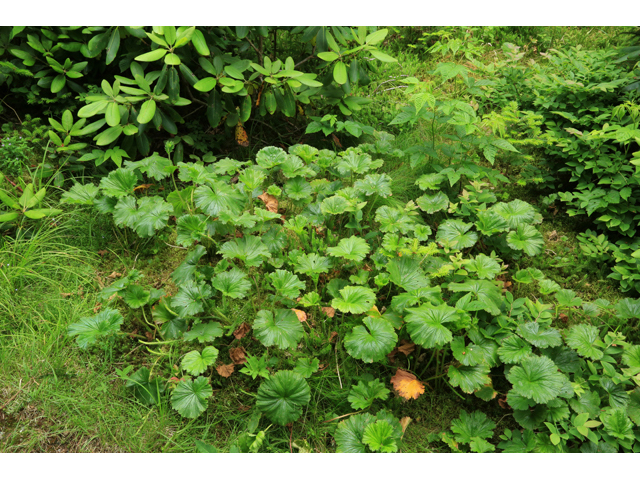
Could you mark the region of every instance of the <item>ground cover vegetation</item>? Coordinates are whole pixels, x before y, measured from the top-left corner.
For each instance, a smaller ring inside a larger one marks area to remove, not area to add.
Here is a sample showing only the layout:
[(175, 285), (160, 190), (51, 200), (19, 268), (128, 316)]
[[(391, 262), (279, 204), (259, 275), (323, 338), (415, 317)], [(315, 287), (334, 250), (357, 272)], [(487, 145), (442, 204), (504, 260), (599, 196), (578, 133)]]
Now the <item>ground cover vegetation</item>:
[(634, 452), (640, 451), (640, 276), (636, 235), (640, 130), (637, 35), (624, 28), (460, 27), (442, 28), (308, 27), (0, 27), (0, 76), (2, 129), (0, 211), (0, 444), (2, 451), (371, 452)]

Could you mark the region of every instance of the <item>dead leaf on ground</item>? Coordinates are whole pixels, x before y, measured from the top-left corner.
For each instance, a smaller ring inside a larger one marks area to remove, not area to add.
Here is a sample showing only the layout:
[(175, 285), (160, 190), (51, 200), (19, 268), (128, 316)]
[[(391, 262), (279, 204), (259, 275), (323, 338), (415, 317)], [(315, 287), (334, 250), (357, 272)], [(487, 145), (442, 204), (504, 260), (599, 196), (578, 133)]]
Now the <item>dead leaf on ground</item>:
[(410, 417), (406, 416), (407, 417), (403, 417), (400, 421), (400, 423), (402, 427), (403, 435), (406, 430), (406, 429), (411, 422), (412, 420)]
[(152, 184), (143, 184), (134, 188), (134, 191), (143, 190), (145, 190), (154, 185)]
[(134, 338), (138, 332), (138, 329), (135, 329), (134, 331), (128, 334), (128, 335), (130, 338)]
[(147, 331), (146, 333), (145, 331), (145, 335), (149, 342), (153, 341), (153, 336), (152, 332)]
[(231, 365), (222, 365), (216, 368), (217, 372), (223, 377), (227, 378), (231, 376), (231, 375), (234, 371), (234, 364), (229, 364)]
[(498, 403), (501, 408), (505, 409), (509, 409), (511, 408), (508, 404), (506, 400), (507, 399), (499, 398), (498, 399)]
[(558, 239), (558, 235), (556, 230), (552, 230), (548, 235), (549, 242), (550, 241), (554, 241)]
[(559, 318), (563, 323), (567, 323), (568, 321), (568, 315), (566, 314), (561, 313), (559, 316)]
[(102, 257), (109, 252), (106, 250), (100, 250), (96, 252)]
[(114, 271), (109, 275), (106, 277), (112, 279), (120, 277), (123, 275), (115, 271)]
[(70, 293), (61, 293), (61, 295), (63, 298), (67, 298), (75, 294), (72, 292)]
[(238, 347), (236, 348), (230, 348), (229, 353), (230, 357), (234, 364), (238, 365), (239, 364), (245, 363), (247, 361), (245, 357), (246, 353), (247, 353), (243, 347)]
[(332, 307), (322, 307), (322, 310), (328, 317), (333, 318), (335, 314), (335, 309)]
[(420, 395), (424, 393), (425, 388), (423, 383), (419, 381), (415, 375), (401, 369), (398, 369), (395, 375), (391, 378), (391, 382), (399, 395), (406, 399), (417, 399)]
[(241, 412), (245, 412), (251, 409), (251, 407), (249, 406), (244, 405), (240, 405), (238, 408)]
[(329, 340), (330, 343), (334, 343), (337, 336), (338, 335), (337, 332), (333, 331), (330, 335)]
[(399, 347), (397, 347), (398, 352), (402, 353), (406, 356), (407, 356), (414, 351), (416, 347), (414, 343), (408, 341), (408, 340), (402, 339)]
[(340, 148), (342, 148), (342, 146), (338, 138), (335, 134), (332, 133), (331, 135), (332, 139), (336, 145)]
[(267, 210), (274, 213), (278, 213), (278, 200), (275, 196), (271, 195), (265, 192), (257, 197), (257, 198), (261, 199), (264, 203)]
[(298, 318), (300, 322), (306, 322), (307, 320), (307, 315), (304, 311), (296, 309), (292, 309), (292, 310), (296, 315)]
[(233, 333), (234, 337), (237, 339), (241, 339), (249, 332), (251, 328), (247, 323), (243, 322)]
[(328, 365), (326, 364), (319, 364), (318, 371), (322, 371), (327, 368)]
[(99, 312), (98, 311), (101, 309), (102, 306), (102, 303), (98, 303), (94, 306), (93, 310), (94, 314)]

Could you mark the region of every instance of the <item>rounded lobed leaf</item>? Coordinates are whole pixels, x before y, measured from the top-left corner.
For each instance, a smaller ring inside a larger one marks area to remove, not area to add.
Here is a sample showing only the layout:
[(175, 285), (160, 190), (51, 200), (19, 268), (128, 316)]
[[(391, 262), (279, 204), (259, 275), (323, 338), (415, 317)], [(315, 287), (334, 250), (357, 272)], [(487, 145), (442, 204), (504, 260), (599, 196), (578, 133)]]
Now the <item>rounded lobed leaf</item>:
[(280, 425), (285, 425), (298, 419), (302, 413), (302, 407), (308, 403), (310, 399), (310, 389), (307, 383), (303, 377), (296, 373), (291, 371), (279, 371), (268, 379), (263, 381), (258, 390), (256, 404), (259, 410), (266, 414), (269, 419)]
[(275, 345), (282, 349), (295, 348), (304, 334), (304, 330), (297, 316), (292, 310), (286, 309), (277, 309), (275, 317), (272, 312), (265, 310), (260, 310), (253, 326), (255, 336), (263, 345), (267, 347)]
[(192, 375), (198, 375), (204, 372), (211, 365), (215, 362), (218, 356), (219, 352), (214, 346), (209, 346), (204, 348), (201, 353), (196, 350), (188, 352), (184, 357), (181, 364), (182, 368)]
[(582, 324), (573, 326), (569, 331), (566, 338), (566, 342), (568, 346), (574, 349), (582, 356), (590, 358), (592, 360), (599, 360), (604, 356), (604, 352), (593, 344), (599, 339), (599, 331), (595, 326)]
[(358, 286), (347, 286), (340, 290), (340, 297), (335, 298), (332, 302), (332, 307), (343, 312), (358, 314), (369, 311), (374, 305), (376, 299), (374, 291), (370, 288)]
[(370, 251), (370, 247), (366, 241), (362, 238), (354, 236), (341, 239), (337, 246), (327, 248), (327, 253), (332, 256), (335, 256), (359, 262), (363, 260)]
[(459, 315), (456, 309), (445, 304), (435, 307), (430, 304), (426, 304), (416, 308), (409, 308), (405, 310), (410, 313), (405, 318), (407, 325), (407, 329), (412, 340), (416, 343), (421, 345), (425, 348), (432, 348), (444, 345), (452, 340), (452, 332), (442, 324), (455, 321), (459, 319)]
[(393, 327), (390, 323), (381, 318), (366, 317), (363, 321), (366, 327), (362, 326), (357, 326), (353, 328), (352, 332), (346, 335), (344, 342), (345, 347), (348, 353), (353, 357), (369, 363), (382, 361), (394, 348), (398, 339)]
[(519, 366), (512, 367), (506, 377), (513, 385), (513, 390), (524, 397), (532, 399), (537, 403), (544, 404), (557, 397), (561, 391), (564, 381), (564, 375), (558, 371), (557, 367), (549, 358), (545, 357), (530, 356), (524, 359)]
[(72, 324), (68, 327), (68, 336), (77, 336), (76, 341), (80, 348), (86, 348), (90, 345), (95, 344), (98, 338), (114, 334), (119, 330), (124, 321), (123, 317), (116, 309), (106, 308), (102, 311), (93, 317), (82, 317), (79, 322)]
[(171, 400), (172, 408), (178, 411), (181, 416), (188, 418), (195, 418), (207, 409), (207, 398), (213, 395), (212, 387), (208, 383), (206, 378), (202, 377), (198, 377), (194, 382), (190, 379), (184, 380), (178, 383), (171, 396)]

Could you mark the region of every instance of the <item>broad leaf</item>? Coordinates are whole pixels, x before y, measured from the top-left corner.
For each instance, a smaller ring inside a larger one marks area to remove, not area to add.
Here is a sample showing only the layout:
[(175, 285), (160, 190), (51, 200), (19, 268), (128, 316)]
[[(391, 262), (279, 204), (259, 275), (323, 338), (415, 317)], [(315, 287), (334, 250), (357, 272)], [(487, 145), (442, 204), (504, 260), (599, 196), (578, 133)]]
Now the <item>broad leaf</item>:
[(470, 414), (462, 410), (458, 419), (451, 420), (451, 428), (455, 435), (456, 441), (467, 444), (471, 443), (474, 438), (486, 439), (493, 437), (493, 430), (497, 425), (482, 412), (477, 411)]
[(310, 389), (306, 381), (299, 374), (289, 371), (279, 371), (268, 379), (264, 380), (258, 390), (256, 401), (256, 406), (272, 421), (283, 426), (298, 419), (302, 413), (302, 407), (308, 403), (310, 399)]
[(374, 379), (374, 380), (366, 383), (359, 380), (358, 385), (352, 387), (349, 395), (348, 400), (352, 407), (357, 410), (365, 409), (371, 406), (375, 399), (386, 400), (390, 392), (379, 379)]
[(331, 306), (336, 309), (345, 312), (356, 314), (367, 312), (373, 307), (376, 299), (374, 291), (370, 288), (358, 286), (347, 286), (340, 290), (340, 297), (335, 298), (332, 302)]
[(254, 330), (254, 335), (263, 345), (267, 347), (275, 345), (282, 349), (295, 348), (304, 334), (304, 330), (296, 314), (292, 311), (288, 309), (277, 309), (275, 317), (271, 311), (264, 310), (260, 310), (253, 326)]
[(193, 245), (194, 242), (202, 240), (202, 237), (207, 235), (207, 220), (205, 216), (200, 214), (194, 215), (188, 214), (180, 217), (177, 221), (177, 237), (176, 242), (180, 245), (187, 247)]
[(223, 331), (219, 322), (207, 322), (205, 323), (201, 323), (192, 327), (189, 331), (184, 333), (183, 337), (185, 341), (189, 341), (198, 340), (199, 343), (209, 343), (214, 342), (215, 338), (223, 336)]
[(469, 232), (473, 224), (469, 223), (465, 223), (460, 220), (447, 220), (439, 226), (436, 236), (436, 240), (442, 245), (448, 248), (460, 250), (471, 247), (476, 243), (478, 236), (476, 232)]
[(405, 213), (402, 209), (389, 207), (385, 205), (377, 209), (376, 212), (375, 221), (380, 224), (380, 231), (392, 233), (401, 232), (402, 234), (406, 234), (413, 229), (415, 221)]
[(491, 382), (488, 375), (490, 370), (488, 366), (484, 365), (468, 366), (457, 366), (451, 365), (448, 371), (448, 375), (451, 386), (458, 386), (465, 393), (470, 394)]
[(241, 260), (249, 267), (256, 267), (261, 265), (265, 259), (272, 257), (268, 249), (261, 239), (255, 236), (249, 235), (244, 237), (235, 239), (222, 245), (219, 252), (226, 259), (237, 258)]
[(475, 280), (462, 283), (450, 283), (448, 286), (449, 290), (456, 292), (462, 292), (460, 291), (470, 292), (475, 299), (465, 305), (465, 310), (470, 311), (484, 310), (494, 315), (500, 315), (500, 307), (503, 301), (500, 288), (493, 283), (487, 280)]
[(93, 205), (94, 199), (99, 195), (99, 188), (92, 184), (81, 185), (77, 183), (72, 186), (70, 190), (64, 193), (61, 198), (61, 203)]
[(130, 170), (118, 169), (109, 173), (109, 175), (101, 180), (100, 184), (100, 188), (105, 195), (118, 198), (133, 194), (135, 186), (137, 182), (137, 178), (134, 172)]
[(188, 280), (181, 284), (178, 291), (172, 300), (171, 307), (177, 311), (183, 316), (195, 315), (204, 311), (204, 304), (205, 300), (211, 297), (212, 293), (211, 287), (204, 283), (197, 283), (192, 280)]
[(599, 339), (599, 332), (597, 328), (591, 325), (580, 324), (572, 327), (566, 337), (566, 342), (568, 346), (574, 349), (582, 356), (590, 358), (592, 360), (598, 360), (602, 358), (604, 354), (602, 350), (601, 350), (593, 344)]
[(174, 390), (171, 396), (171, 400), (172, 408), (178, 411), (181, 416), (188, 418), (196, 418), (207, 409), (207, 398), (213, 395), (212, 387), (208, 383), (206, 378), (202, 377), (198, 377), (194, 382), (190, 379), (180, 381)]
[(518, 363), (528, 356), (531, 355), (532, 351), (531, 345), (515, 335), (511, 335), (500, 342), (500, 346), (498, 349), (498, 355), (503, 362), (507, 364), (514, 364)]
[(441, 210), (448, 208), (449, 204), (449, 199), (443, 192), (439, 192), (434, 195), (424, 195), (418, 198), (416, 202), (420, 209), (428, 214), (432, 214)]
[(376, 417), (367, 413), (352, 416), (347, 419), (340, 422), (335, 432), (334, 437), (336, 444), (336, 453), (366, 453), (366, 445), (361, 441), (366, 427), (376, 421)]
[(341, 239), (337, 246), (327, 248), (327, 253), (332, 256), (339, 257), (358, 262), (362, 261), (370, 251), (370, 247), (364, 239), (356, 236), (352, 236), (350, 237)]
[(219, 352), (214, 346), (206, 346), (201, 353), (196, 350), (188, 352), (184, 357), (181, 364), (182, 368), (192, 375), (198, 375), (206, 371), (206, 369), (216, 361)]
[(251, 289), (251, 284), (247, 279), (247, 275), (239, 269), (234, 267), (230, 271), (222, 272), (211, 279), (212, 286), (226, 296), (237, 299), (246, 297), (247, 292)]
[(439, 347), (448, 343), (452, 340), (452, 332), (442, 324), (459, 320), (459, 315), (456, 309), (444, 304), (435, 307), (430, 304), (426, 304), (416, 308), (409, 308), (405, 310), (410, 313), (405, 318), (407, 325), (407, 330), (411, 338), (415, 343), (427, 348)]
[(372, 451), (384, 453), (391, 453), (399, 451), (394, 435), (393, 429), (391, 425), (385, 421), (379, 420), (366, 426), (362, 439), (363, 443), (367, 444)]
[(387, 197), (392, 195), (391, 185), (392, 179), (386, 174), (381, 174), (375, 173), (366, 175), (363, 179), (357, 180), (354, 184), (355, 188), (363, 193), (367, 196), (376, 195), (383, 197)]
[(557, 397), (562, 387), (564, 379), (562, 374), (558, 371), (556, 365), (549, 359), (545, 357), (530, 356), (522, 360), (521, 364), (511, 368), (506, 377), (513, 385), (513, 390), (524, 397), (533, 399), (536, 403), (543, 404)]
[(529, 322), (527, 323), (518, 325), (517, 333), (527, 341), (533, 345), (541, 348), (554, 347), (562, 345), (562, 339), (559, 332), (555, 329), (542, 327), (538, 322)]
[(321, 273), (327, 273), (331, 265), (330, 260), (326, 257), (322, 257), (314, 253), (310, 254), (303, 254), (298, 257), (294, 269), (295, 273), (303, 273), (311, 276), (320, 274)]
[(125, 387), (133, 392), (134, 396), (145, 405), (154, 405), (158, 403), (161, 395), (165, 390), (165, 385), (162, 379), (156, 376), (152, 381), (150, 378), (150, 373), (149, 369), (145, 367), (141, 367), (132, 375), (128, 378)]
[(120, 330), (120, 326), (123, 324), (124, 320), (121, 314), (116, 310), (110, 308), (106, 308), (93, 317), (82, 317), (79, 322), (72, 324), (68, 327), (68, 336), (77, 336), (76, 341), (80, 348), (86, 348), (91, 345), (95, 344), (100, 337), (113, 335)]
[(319, 362), (318, 358), (311, 359), (305, 358), (300, 358), (297, 362), (293, 372), (297, 373), (304, 378), (310, 378), (313, 374), (317, 372), (319, 368)]
[(226, 211), (230, 214), (240, 216), (244, 208), (246, 199), (242, 194), (232, 187), (222, 182), (209, 182), (213, 187), (213, 189), (206, 185), (198, 187), (194, 192), (194, 199), (196, 206), (202, 210), (206, 214), (214, 217), (218, 216), (221, 212)]
[(353, 357), (369, 363), (382, 361), (394, 348), (397, 342), (398, 338), (392, 325), (384, 319), (380, 318), (366, 317), (363, 322), (367, 328), (363, 326), (356, 326), (350, 333), (345, 336), (344, 345), (348, 353)]
[(287, 153), (279, 147), (268, 146), (260, 150), (256, 155), (256, 163), (261, 167), (266, 169), (270, 169), (274, 167), (283, 163), (287, 158)]
[(389, 280), (408, 292), (429, 286), (429, 279), (425, 276), (420, 264), (420, 260), (412, 256), (403, 256), (398, 258), (396, 257), (390, 260), (385, 267), (389, 273)]
[(543, 251), (544, 245), (544, 239), (539, 231), (534, 227), (530, 225), (518, 225), (517, 230), (509, 232), (507, 236), (507, 244), (512, 248), (516, 250), (521, 250), (530, 256), (537, 255)]
[(607, 410), (600, 415), (600, 418), (603, 424), (606, 433), (620, 440), (635, 440), (633, 429), (634, 425), (630, 420), (623, 408), (615, 408)]
[(201, 245), (197, 245), (194, 250), (190, 251), (186, 256), (184, 261), (177, 267), (171, 275), (172, 280), (177, 284), (181, 284), (187, 280), (194, 280), (194, 273), (197, 269), (200, 260), (206, 253), (206, 249)]
[(531, 205), (523, 201), (517, 199), (507, 203), (503, 203), (501, 202), (494, 205), (490, 210), (501, 216), (507, 223), (510, 229), (515, 229), (520, 225), (529, 225), (535, 220), (535, 210)]
[(479, 279), (492, 279), (501, 272), (500, 264), (496, 260), (483, 254), (478, 254), (475, 258), (465, 265), (465, 269), (471, 272), (475, 272)]

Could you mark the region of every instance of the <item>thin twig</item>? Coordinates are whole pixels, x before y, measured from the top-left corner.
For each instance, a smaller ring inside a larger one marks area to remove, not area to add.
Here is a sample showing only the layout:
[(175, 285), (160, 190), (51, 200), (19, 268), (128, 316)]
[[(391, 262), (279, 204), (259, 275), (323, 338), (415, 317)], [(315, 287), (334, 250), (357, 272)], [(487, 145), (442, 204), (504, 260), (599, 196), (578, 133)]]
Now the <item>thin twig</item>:
[(3, 99), (0, 99), (2, 102), (4, 104), (12, 110), (18, 119), (20, 124), (22, 125), (23, 123), (20, 118), (17, 112), (8, 104), (4, 101), (4, 97)]
[(353, 412), (346, 414), (330, 419), (323, 422), (321, 423), (327, 423), (343, 418), (356, 414), (360, 413), (358, 410), (357, 412)]
[(303, 64), (309, 60), (315, 57), (315, 48), (314, 46), (313, 53), (307, 57), (296, 64), (295, 63), (295, 68)]
[(259, 58), (261, 58), (261, 54), (260, 49), (259, 51), (247, 36), (246, 39), (251, 46), (256, 52), (257, 53)]
[(164, 243), (168, 246), (174, 248), (182, 249), (186, 250), (189, 248), (179, 246), (171, 245), (163, 241), (163, 243)]
[(186, 118), (191, 115), (195, 113), (201, 109), (204, 108), (205, 105), (202, 105), (197, 108), (189, 113), (183, 116), (183, 118)]
[(336, 361), (336, 368), (339, 380), (341, 390), (343, 388), (339, 371), (338, 359), (337, 354), (337, 348), (338, 338), (336, 338), (336, 348), (334, 349)]

